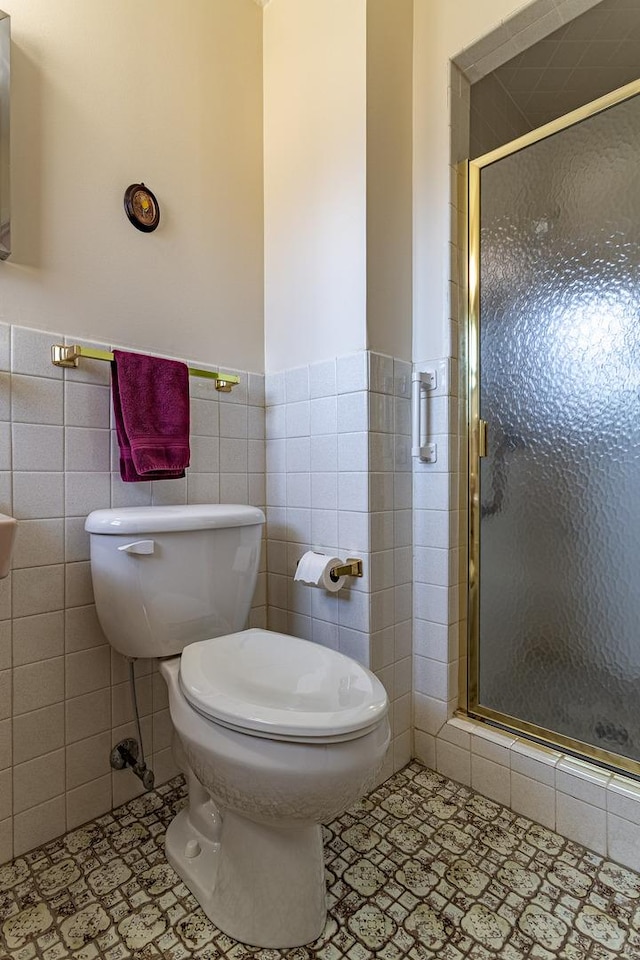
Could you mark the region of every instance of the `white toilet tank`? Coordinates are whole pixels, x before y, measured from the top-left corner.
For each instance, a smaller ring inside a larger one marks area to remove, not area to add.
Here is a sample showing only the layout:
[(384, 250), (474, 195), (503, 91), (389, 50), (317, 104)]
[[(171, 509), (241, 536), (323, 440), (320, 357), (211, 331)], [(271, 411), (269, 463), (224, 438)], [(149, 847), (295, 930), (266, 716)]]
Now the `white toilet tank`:
[(201, 505), (144, 507), (96, 510), (88, 516), (84, 527), (90, 534), (92, 577), (98, 618), (109, 643), (122, 654), (134, 658), (151, 658), (178, 655), (188, 643), (239, 631), (245, 628), (257, 579), (264, 514), (257, 508), (241, 505)]

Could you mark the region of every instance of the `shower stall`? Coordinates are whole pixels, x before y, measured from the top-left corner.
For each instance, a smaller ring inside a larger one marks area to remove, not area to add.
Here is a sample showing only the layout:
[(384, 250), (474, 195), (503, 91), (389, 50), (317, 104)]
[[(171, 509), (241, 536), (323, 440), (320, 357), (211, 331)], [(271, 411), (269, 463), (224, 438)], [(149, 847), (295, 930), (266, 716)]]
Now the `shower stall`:
[(468, 386), (469, 426), (469, 504), (468, 713), (555, 746), (640, 776), (640, 81), (627, 86), (468, 164), (469, 284)]

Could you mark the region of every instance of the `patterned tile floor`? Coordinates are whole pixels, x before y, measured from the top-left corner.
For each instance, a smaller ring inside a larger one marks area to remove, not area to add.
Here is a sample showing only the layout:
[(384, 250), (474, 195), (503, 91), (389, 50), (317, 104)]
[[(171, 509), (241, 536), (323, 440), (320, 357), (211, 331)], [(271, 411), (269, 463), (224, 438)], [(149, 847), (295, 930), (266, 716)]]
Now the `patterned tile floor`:
[(293, 960), (364, 960), (368, 958), (424, 960), (559, 958), (566, 960), (640, 960), (640, 876), (603, 858), (413, 762), (326, 828), (326, 852), (330, 914), (323, 936), (309, 947), (285, 951), (251, 949), (235, 943), (212, 926), (163, 857), (163, 836), (167, 824), (184, 802), (184, 786), (179, 779), (0, 868), (0, 956), (5, 960), (114, 960), (164, 958), (168, 960), (277, 960), (280, 956)]

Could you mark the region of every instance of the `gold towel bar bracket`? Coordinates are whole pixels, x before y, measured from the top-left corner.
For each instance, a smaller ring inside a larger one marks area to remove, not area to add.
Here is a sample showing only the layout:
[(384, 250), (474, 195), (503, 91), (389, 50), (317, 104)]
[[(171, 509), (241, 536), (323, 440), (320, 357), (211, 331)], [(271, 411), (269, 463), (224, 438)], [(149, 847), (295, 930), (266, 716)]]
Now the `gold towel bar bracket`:
[[(114, 357), (113, 352), (76, 345), (70, 345), (56, 344), (51, 346), (51, 361), (53, 365), (70, 368), (77, 367), (80, 358), (84, 358), (105, 361), (113, 361)], [(222, 392), (230, 392), (233, 386), (239, 384), (240, 380), (238, 376), (205, 370), (197, 368), (188, 368), (189, 375), (215, 380), (215, 390)]]

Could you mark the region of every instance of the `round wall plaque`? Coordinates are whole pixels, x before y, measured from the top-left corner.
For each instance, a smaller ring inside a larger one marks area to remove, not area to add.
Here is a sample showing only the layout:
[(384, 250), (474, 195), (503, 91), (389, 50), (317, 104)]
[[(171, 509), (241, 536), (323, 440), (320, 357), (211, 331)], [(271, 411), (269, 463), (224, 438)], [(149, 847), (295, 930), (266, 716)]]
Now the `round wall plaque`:
[(160, 214), (158, 202), (154, 194), (142, 183), (136, 183), (129, 186), (125, 192), (124, 199), (124, 207), (127, 215), (132, 224), (139, 230), (143, 232), (152, 232), (157, 228), (160, 218)]

